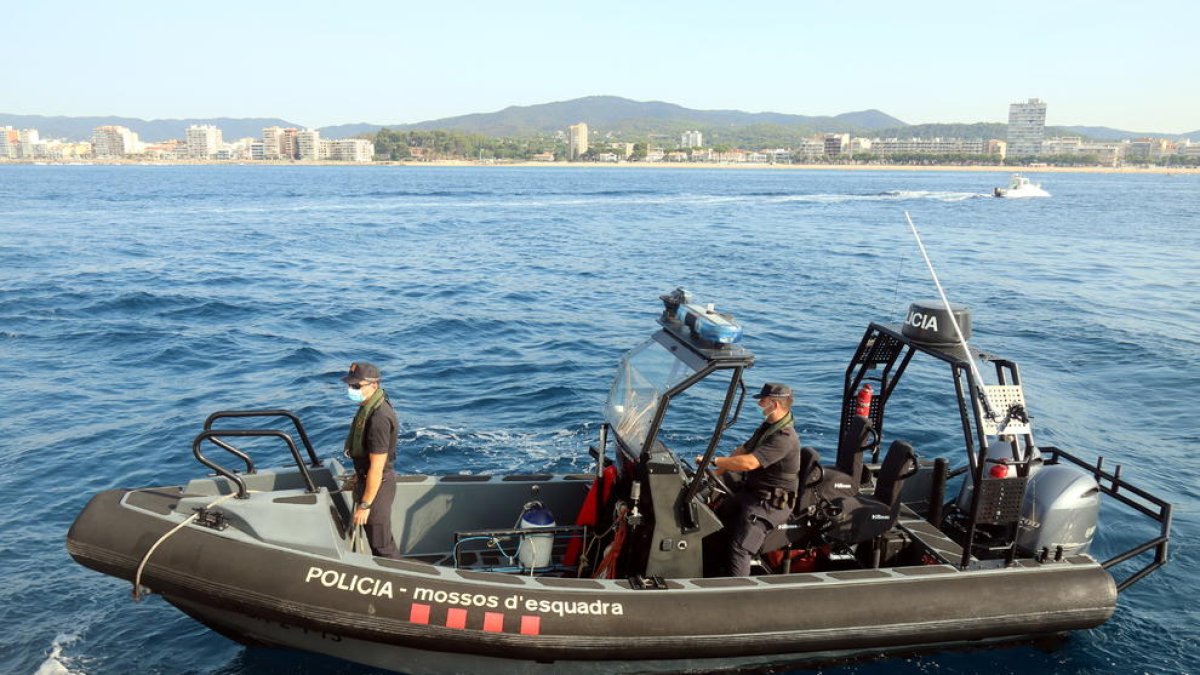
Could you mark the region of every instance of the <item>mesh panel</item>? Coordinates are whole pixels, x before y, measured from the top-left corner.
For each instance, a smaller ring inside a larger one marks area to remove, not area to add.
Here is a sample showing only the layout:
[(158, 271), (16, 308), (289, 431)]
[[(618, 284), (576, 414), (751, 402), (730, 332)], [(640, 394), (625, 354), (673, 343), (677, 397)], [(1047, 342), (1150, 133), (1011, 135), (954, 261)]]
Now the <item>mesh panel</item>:
[(980, 500), (977, 523), (989, 525), (1002, 525), (1014, 523), (1019, 519), (1027, 477), (1002, 478), (988, 478), (982, 481), (982, 486), (980, 490)]
[(984, 385), (989, 403), (999, 419), (991, 420), (981, 413), (983, 431), (988, 435), (994, 436), (1009, 434), (1017, 435), (1030, 433), (1030, 425), (1027, 418), (1023, 420), (1010, 416), (1009, 411), (1016, 406), (1024, 412), (1025, 404), (1022, 387), (1014, 385)]

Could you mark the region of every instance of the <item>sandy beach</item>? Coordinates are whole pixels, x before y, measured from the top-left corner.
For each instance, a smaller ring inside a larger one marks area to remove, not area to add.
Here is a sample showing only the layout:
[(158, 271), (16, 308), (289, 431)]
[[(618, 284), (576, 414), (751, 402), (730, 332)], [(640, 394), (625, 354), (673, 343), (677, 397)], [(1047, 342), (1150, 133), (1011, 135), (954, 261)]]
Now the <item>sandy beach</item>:
[(1050, 173), (1086, 173), (1200, 175), (1200, 167), (1069, 167), (1047, 166), (1031, 167), (988, 165), (976, 166), (950, 165), (812, 164), (658, 162), (553, 162), (452, 160), (351, 162), (337, 161), (319, 161), (315, 162), (266, 160), (150, 161), (109, 159), (105, 160), (52, 161), (36, 160), (0, 160), (0, 165), (29, 165), (182, 166), (277, 166), (442, 167), (568, 168), (625, 169), (775, 170), (796, 171), (986, 172), (1031, 174)]
[(570, 163), (564, 162), (489, 162), (442, 160), (422, 162), (378, 162), (374, 164), (388, 164), (402, 166), (498, 166), (508, 167), (613, 168), (718, 169), (747, 170), (867, 171), (936, 171), (1018, 173), (1026, 174), (1049, 173), (1109, 173), (1132, 174), (1200, 174), (1200, 167), (1058, 167), (1054, 166), (1032, 167), (985, 165), (981, 166), (943, 165), (874, 165), (723, 163), (663, 162)]

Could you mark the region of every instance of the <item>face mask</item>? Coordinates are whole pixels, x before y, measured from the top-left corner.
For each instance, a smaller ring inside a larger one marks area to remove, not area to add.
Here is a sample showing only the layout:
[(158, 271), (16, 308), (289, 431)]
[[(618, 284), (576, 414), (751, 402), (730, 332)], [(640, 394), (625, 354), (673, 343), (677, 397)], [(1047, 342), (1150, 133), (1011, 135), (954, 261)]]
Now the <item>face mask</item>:
[(356, 403), (360, 403), (364, 401), (365, 397), (361, 389), (354, 389), (348, 387), (347, 392), (347, 398), (352, 401)]
[(773, 406), (766, 406), (764, 407), (760, 407), (760, 411), (764, 418), (768, 417), (771, 413)]

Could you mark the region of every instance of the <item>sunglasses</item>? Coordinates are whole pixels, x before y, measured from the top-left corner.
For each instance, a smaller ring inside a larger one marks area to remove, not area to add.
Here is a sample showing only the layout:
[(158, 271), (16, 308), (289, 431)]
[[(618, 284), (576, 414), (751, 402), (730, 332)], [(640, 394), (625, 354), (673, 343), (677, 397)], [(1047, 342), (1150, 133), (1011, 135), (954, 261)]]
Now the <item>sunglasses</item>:
[(350, 389), (356, 390), (360, 389), (364, 386), (374, 383), (370, 382), (361, 382), (359, 383), (354, 383), (348, 385)]

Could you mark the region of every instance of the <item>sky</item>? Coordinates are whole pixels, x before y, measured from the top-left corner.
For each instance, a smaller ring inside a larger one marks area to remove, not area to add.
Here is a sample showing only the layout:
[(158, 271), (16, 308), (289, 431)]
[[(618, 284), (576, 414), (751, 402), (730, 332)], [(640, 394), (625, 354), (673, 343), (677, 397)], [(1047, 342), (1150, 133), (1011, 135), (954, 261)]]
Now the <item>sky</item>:
[(168, 0), (103, 3), (49, 0), (9, 4), (0, 41), (0, 113), (163, 118), (272, 117), (313, 128), (348, 123), (400, 124), (596, 95), (675, 103), (690, 108), (828, 115), (875, 108), (911, 124), (1007, 122), (1008, 104), (1036, 97), (1048, 103), (1047, 124), (1105, 126), (1131, 131), (1183, 133), (1200, 129), (1200, 51), (1195, 44), (1200, 8), (1196, 0), (1125, 2), (1063, 0), (982, 2), (672, 1), (543, 2), (446, 0), (417, 3), (399, 0), (325, 2), (252, 0), (187, 3)]

